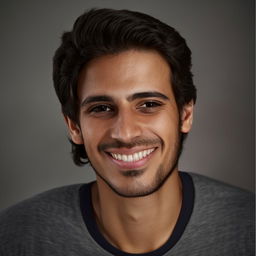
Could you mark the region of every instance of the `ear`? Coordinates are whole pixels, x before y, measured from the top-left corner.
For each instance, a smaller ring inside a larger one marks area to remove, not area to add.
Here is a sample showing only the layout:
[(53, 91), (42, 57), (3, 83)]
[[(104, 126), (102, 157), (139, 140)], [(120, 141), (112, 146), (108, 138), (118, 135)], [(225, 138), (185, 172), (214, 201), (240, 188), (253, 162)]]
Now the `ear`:
[(181, 132), (186, 133), (187, 133), (191, 130), (193, 119), (193, 112), (194, 102), (192, 101), (187, 104), (183, 106), (181, 113)]
[(78, 127), (80, 126), (68, 117), (69, 116), (64, 115), (64, 118), (66, 123), (68, 127), (69, 133), (72, 140), (75, 144), (84, 144), (83, 141), (83, 139), (80, 127)]

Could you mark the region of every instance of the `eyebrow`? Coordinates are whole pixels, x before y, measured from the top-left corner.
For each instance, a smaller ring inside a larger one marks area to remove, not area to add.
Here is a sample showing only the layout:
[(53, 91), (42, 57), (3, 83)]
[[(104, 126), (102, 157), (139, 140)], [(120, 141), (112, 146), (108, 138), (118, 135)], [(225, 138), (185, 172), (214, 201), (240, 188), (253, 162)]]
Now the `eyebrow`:
[[(128, 102), (129, 101), (132, 101), (137, 99), (146, 98), (160, 98), (164, 100), (169, 100), (169, 97), (159, 92), (153, 91), (146, 91), (148, 92), (143, 92), (135, 93), (127, 97)], [(90, 96), (86, 98), (82, 101), (81, 106), (82, 107), (88, 104), (95, 102), (113, 102), (114, 100), (111, 96), (103, 95), (98, 95), (94, 96)]]
[(151, 97), (156, 98), (160, 98), (166, 100), (170, 100), (168, 99), (170, 98), (165, 95), (159, 92), (155, 91), (150, 91), (146, 92), (142, 92), (136, 93), (130, 96), (127, 97), (128, 101), (132, 101), (136, 99), (145, 98), (149, 98)]
[(85, 106), (87, 104), (95, 102), (102, 102), (100, 101), (109, 102), (114, 101), (112, 97), (105, 95), (101, 95), (97, 96), (90, 96), (86, 98), (82, 101), (81, 106)]

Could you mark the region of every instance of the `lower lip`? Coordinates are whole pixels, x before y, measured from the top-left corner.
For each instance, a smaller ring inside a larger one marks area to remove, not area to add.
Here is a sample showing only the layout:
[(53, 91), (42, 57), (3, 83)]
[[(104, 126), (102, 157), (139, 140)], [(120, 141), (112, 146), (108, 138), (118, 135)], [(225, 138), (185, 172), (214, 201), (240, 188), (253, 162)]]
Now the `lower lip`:
[(107, 155), (111, 160), (113, 162), (117, 165), (119, 166), (119, 168), (127, 170), (132, 169), (136, 169), (144, 167), (146, 164), (150, 159), (153, 155), (157, 149), (157, 147), (155, 150), (148, 155), (142, 159), (137, 161), (131, 162), (125, 162), (120, 160), (114, 159), (111, 155), (107, 154)]

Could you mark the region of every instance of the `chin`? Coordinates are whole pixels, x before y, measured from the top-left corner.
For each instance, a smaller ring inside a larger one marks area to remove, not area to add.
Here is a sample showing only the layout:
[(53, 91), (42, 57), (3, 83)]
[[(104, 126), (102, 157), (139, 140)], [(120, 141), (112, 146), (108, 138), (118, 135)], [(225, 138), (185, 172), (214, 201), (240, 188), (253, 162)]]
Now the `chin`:
[(119, 182), (118, 180), (114, 183), (101, 175), (95, 170), (98, 177), (103, 180), (104, 183), (116, 194), (122, 197), (130, 198), (139, 197), (145, 197), (157, 192), (166, 182), (171, 175), (177, 166), (175, 162), (175, 165), (167, 171), (160, 165), (155, 176), (150, 180), (152, 181), (147, 181), (146, 177), (144, 177), (146, 170), (132, 170), (122, 171), (122, 181)]

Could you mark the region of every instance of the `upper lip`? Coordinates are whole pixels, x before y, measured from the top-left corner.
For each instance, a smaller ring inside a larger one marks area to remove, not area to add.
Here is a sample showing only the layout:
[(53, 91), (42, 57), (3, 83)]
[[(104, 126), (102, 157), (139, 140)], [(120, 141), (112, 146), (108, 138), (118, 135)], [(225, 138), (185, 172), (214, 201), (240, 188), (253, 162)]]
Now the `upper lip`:
[(131, 155), (138, 152), (150, 149), (154, 148), (152, 149), (158, 148), (155, 146), (148, 146), (146, 147), (142, 147), (126, 148), (117, 148), (109, 149), (105, 151), (107, 153), (118, 154)]

